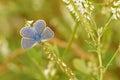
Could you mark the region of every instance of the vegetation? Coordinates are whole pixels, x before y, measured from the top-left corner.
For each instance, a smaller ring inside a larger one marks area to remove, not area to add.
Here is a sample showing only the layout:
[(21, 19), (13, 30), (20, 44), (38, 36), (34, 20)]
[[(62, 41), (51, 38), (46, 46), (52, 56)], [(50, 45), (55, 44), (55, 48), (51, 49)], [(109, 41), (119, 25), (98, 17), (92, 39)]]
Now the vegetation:
[[(0, 3), (0, 80), (120, 80), (120, 30), (120, 0), (1, 0)], [(54, 37), (50, 40), (45, 42), (41, 42), (35, 46), (27, 50), (22, 49), (21, 44), (21, 39), (20, 32), (21, 28), (29, 24), (28, 22), (33, 20), (34, 22), (40, 19), (46, 21), (46, 25), (51, 28), (54, 32)]]

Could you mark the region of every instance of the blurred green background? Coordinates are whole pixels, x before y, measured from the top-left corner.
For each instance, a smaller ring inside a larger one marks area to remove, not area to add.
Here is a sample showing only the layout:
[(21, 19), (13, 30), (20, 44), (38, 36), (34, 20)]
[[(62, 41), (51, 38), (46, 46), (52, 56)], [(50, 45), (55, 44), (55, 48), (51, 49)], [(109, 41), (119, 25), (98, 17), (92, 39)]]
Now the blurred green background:
[[(41, 19), (45, 20), (48, 26), (53, 30), (55, 34), (55, 38), (49, 41), (49, 44), (52, 50), (60, 57), (65, 49), (67, 45), (73, 29), (75, 24), (75, 21), (74, 21), (62, 0), (0, 0), (0, 80), (67, 80), (69, 79), (66, 74), (62, 72), (60, 68), (53, 62), (49, 62), (49, 61), (46, 56), (42, 50), (42, 46), (37, 46), (29, 50), (25, 51), (21, 48), (21, 37), (19, 33), (20, 29), (24, 26), (27, 20), (32, 20), (37, 21), (35, 20)], [(88, 52), (89, 47), (87, 43), (84, 41), (88, 39), (88, 38), (83, 26), (80, 25), (75, 36), (75, 39), (71, 48), (68, 54), (67, 54), (65, 63), (71, 68), (76, 75), (79, 80), (97, 80), (93, 77), (97, 75), (96, 74), (98, 70), (96, 69), (97, 63), (98, 65), (96, 57), (94, 54)], [(114, 19), (110, 24), (109, 29), (103, 37), (103, 41), (107, 44), (105, 44), (103, 52), (105, 52), (104, 56), (103, 54), (104, 65), (106, 64), (114, 53), (117, 48), (120, 41), (120, 20), (115, 21)], [(107, 72), (104, 74), (105, 80), (120, 80), (120, 54), (118, 54), (111, 65)], [(94, 17), (96, 22), (99, 27), (104, 26), (109, 17), (110, 13), (107, 12), (107, 8), (103, 6), (99, 6), (95, 5)], [(105, 1), (103, 0), (96, 0), (93, 2), (97, 4), (100, 3)], [(52, 70), (50, 72), (46, 73), (45, 74), (45, 70), (50, 70), (48, 69)]]

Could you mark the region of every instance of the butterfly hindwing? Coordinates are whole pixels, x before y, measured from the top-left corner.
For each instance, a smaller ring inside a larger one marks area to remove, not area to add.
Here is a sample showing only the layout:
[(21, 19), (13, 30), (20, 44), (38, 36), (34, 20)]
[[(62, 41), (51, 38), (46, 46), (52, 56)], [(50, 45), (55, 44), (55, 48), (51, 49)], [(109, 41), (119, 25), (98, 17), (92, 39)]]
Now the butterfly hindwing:
[(21, 42), (23, 49), (28, 49), (34, 46), (35, 44), (36, 46), (36, 41), (30, 38), (22, 38), (22, 42)]
[(46, 27), (42, 33), (41, 36), (41, 41), (45, 41), (50, 39), (54, 37), (54, 32), (48, 27)]

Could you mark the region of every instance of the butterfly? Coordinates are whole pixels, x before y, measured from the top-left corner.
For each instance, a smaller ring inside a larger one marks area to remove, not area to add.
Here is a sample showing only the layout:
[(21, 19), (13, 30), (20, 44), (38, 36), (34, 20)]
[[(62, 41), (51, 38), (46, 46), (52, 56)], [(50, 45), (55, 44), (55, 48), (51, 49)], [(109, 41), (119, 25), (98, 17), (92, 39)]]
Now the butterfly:
[(21, 44), (23, 49), (28, 49), (33, 47), (37, 44), (41, 42), (42, 42), (52, 39), (54, 36), (54, 32), (48, 27), (46, 27), (46, 22), (43, 20), (37, 20), (34, 24), (33, 22), (33, 27), (29, 26), (24, 27), (20, 30), (20, 34), (22, 37)]

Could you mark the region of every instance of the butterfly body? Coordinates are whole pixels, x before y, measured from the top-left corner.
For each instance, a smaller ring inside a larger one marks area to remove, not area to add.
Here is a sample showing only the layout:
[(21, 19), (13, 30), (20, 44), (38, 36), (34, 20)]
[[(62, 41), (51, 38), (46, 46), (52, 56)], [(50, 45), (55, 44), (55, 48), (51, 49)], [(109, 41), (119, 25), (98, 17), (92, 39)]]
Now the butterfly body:
[(40, 41), (41, 43), (41, 35), (37, 34), (35, 36), (35, 41), (39, 43)]
[(33, 27), (27, 26), (22, 28), (20, 32), (21, 36), (23, 37), (21, 42), (22, 46), (24, 49), (28, 49), (34, 46), (38, 43), (49, 40), (50, 39), (54, 37), (54, 32), (48, 27), (46, 27), (46, 24), (44, 20), (40, 20), (36, 21), (33, 25)]

